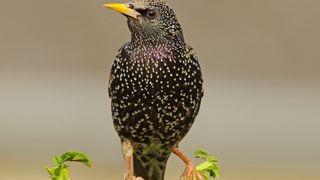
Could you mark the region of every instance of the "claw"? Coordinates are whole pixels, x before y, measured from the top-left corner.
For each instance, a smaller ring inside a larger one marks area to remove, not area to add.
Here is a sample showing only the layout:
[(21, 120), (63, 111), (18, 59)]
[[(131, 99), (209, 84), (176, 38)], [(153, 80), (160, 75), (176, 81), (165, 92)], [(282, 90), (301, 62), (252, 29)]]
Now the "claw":
[(199, 173), (195, 167), (191, 162), (192, 161), (190, 161), (186, 163), (186, 168), (183, 174), (181, 175), (180, 180), (190, 180), (190, 177), (193, 180), (204, 180), (203, 176)]
[(184, 172), (180, 177), (180, 180), (190, 180), (191, 177), (192, 179), (193, 180), (204, 180), (203, 176), (201, 175), (189, 159), (180, 152), (177, 147), (173, 147), (171, 150), (172, 152), (182, 159), (185, 163), (186, 164), (186, 168)]
[(145, 180), (141, 177), (136, 177), (128, 174), (124, 174), (124, 180)]

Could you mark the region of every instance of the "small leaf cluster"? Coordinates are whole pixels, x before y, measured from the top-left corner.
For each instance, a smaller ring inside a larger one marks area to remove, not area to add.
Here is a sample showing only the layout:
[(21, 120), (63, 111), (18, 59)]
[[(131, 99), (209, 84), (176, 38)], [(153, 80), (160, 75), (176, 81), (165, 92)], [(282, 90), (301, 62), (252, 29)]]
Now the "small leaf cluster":
[(46, 169), (47, 171), (50, 175), (51, 180), (71, 180), (70, 176), (69, 178), (68, 165), (64, 164), (67, 162), (79, 162), (89, 167), (91, 166), (91, 161), (86, 154), (79, 152), (74, 151), (70, 151), (58, 156), (53, 156), (54, 166), (55, 167), (47, 167)]
[(196, 150), (194, 153), (195, 157), (203, 160), (205, 161), (197, 166), (196, 165), (196, 169), (201, 173), (205, 180), (209, 179), (211, 177), (215, 178), (219, 177), (219, 175), (217, 163), (218, 162), (216, 158), (213, 156), (209, 155), (207, 151), (203, 150)]

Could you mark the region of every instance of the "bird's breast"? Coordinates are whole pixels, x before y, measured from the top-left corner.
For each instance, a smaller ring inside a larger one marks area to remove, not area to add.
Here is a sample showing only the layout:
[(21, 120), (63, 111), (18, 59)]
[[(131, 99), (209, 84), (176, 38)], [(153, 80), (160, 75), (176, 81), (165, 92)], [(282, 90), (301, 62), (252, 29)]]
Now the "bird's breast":
[(121, 94), (126, 95), (130, 94), (139, 95), (146, 98), (150, 98), (152, 95), (160, 93), (179, 92), (183, 89), (188, 89), (188, 91), (198, 88), (202, 83), (200, 68), (197, 63), (193, 62), (190, 58), (178, 51), (170, 50), (164, 47), (153, 48), (143, 47), (145, 48), (134, 49), (126, 53), (126, 57), (121, 58), (121, 61), (116, 61), (114, 65), (114, 71), (112, 74), (112, 78), (111, 89), (113, 90), (113, 94)]
[[(113, 117), (116, 129), (122, 137), (135, 137), (141, 141), (148, 137), (154, 138), (153, 134), (163, 135), (167, 133), (167, 137), (173, 142), (182, 137), (192, 124), (194, 118), (197, 113), (202, 95), (202, 82), (200, 68), (196, 60), (185, 53), (181, 53), (164, 49), (143, 49), (126, 51), (127, 52), (115, 61), (112, 70), (112, 79), (110, 87), (113, 108)], [(173, 132), (179, 128), (180, 135)]]

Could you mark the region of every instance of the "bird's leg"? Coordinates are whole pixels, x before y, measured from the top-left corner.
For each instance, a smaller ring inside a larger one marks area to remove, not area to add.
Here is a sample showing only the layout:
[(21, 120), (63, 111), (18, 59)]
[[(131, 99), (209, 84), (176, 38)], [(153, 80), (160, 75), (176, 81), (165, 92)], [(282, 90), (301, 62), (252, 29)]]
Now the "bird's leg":
[(205, 179), (203, 177), (197, 170), (191, 161), (176, 147), (172, 147), (171, 150), (171, 152), (175, 154), (186, 164), (186, 168), (184, 172), (181, 176), (180, 180), (190, 180), (191, 177), (192, 179), (193, 180), (201, 180)]
[(131, 160), (133, 152), (133, 148), (130, 141), (128, 140), (126, 140), (122, 142), (122, 151), (124, 158), (126, 162), (127, 168), (127, 173), (125, 174), (125, 178), (124, 178), (125, 180), (130, 179), (128, 178), (132, 176), (131, 169)]
[(127, 164), (127, 172), (128, 173), (124, 174), (124, 180), (142, 180), (144, 179), (140, 177), (136, 177), (132, 175), (131, 166), (131, 160), (133, 153), (133, 146), (132, 146), (130, 141), (128, 140), (126, 140), (122, 142), (122, 152), (124, 157)]

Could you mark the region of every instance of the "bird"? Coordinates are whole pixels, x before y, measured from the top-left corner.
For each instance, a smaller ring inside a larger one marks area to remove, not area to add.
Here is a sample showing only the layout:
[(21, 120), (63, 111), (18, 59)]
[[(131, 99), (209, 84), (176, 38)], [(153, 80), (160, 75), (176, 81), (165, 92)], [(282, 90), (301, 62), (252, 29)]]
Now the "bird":
[[(122, 151), (126, 162), (127, 170), (124, 179), (163, 180), (167, 161), (172, 152), (184, 161), (186, 168), (180, 178), (194, 178), (203, 179), (191, 161), (179, 150), (178, 145), (189, 131), (195, 120), (200, 108), (201, 100), (203, 96), (203, 78), (198, 58), (194, 49), (185, 42), (182, 28), (172, 8), (164, 0), (134, 0), (124, 4), (105, 4), (104, 7), (117, 11), (126, 17), (131, 36), (131, 39), (120, 48), (111, 67), (108, 86), (108, 91), (111, 101), (111, 108), (114, 127), (121, 141)], [(133, 164), (133, 173), (131, 168)]]

